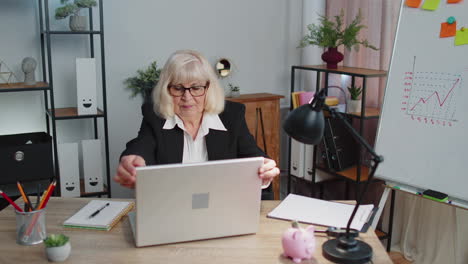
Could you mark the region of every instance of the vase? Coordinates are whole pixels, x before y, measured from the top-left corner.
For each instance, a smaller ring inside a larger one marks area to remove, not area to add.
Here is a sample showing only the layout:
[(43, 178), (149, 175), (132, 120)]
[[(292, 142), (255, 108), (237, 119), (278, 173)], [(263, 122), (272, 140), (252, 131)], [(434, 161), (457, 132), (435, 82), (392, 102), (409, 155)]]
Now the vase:
[(321, 57), (323, 61), (325, 61), (327, 64), (327, 68), (330, 69), (337, 69), (337, 64), (343, 60), (344, 56), (341, 52), (339, 52), (337, 48), (329, 47), (326, 52), (323, 53)]
[(61, 262), (66, 260), (70, 254), (71, 250), (71, 246), (69, 240), (65, 245), (57, 247), (46, 247), (46, 254), (49, 261), (56, 262)]
[(231, 91), (230, 93), (230, 97), (235, 98), (235, 97), (239, 97), (240, 95), (240, 91)]
[(72, 32), (73, 31), (85, 31), (87, 28), (87, 17), (85, 16), (70, 16), (69, 21), (69, 26)]
[(348, 104), (347, 108), (347, 112), (350, 113), (359, 113), (361, 112), (361, 108), (362, 102), (361, 100), (349, 100), (347, 104)]

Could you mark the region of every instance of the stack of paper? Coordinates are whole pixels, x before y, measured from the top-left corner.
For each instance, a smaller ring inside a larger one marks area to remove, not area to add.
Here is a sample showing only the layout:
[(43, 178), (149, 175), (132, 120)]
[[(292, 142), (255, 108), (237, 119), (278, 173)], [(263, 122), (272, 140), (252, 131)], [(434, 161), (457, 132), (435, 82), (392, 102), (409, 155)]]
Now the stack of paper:
[[(355, 205), (326, 201), (293, 194), (289, 194), (275, 209), (268, 214), (269, 217), (287, 220), (296, 220), (300, 222), (308, 223), (312, 224), (342, 228), (346, 227)], [(359, 230), (363, 229), (364, 223), (365, 225), (372, 214), (374, 205), (370, 204), (371, 205), (360, 205), (360, 206), (352, 223), (351, 228)]]

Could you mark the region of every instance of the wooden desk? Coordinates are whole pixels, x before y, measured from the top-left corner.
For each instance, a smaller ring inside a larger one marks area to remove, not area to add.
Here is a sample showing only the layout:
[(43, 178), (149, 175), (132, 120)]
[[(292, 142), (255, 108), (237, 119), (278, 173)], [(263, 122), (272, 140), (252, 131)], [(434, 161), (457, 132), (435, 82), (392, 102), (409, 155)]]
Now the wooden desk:
[[(282, 258), (281, 234), (290, 226), (290, 222), (266, 218), (266, 214), (272, 210), (280, 201), (262, 201), (260, 225), (259, 232), (255, 235), (249, 235), (233, 237), (142, 248), (135, 248), (132, 231), (127, 216), (109, 232), (79, 229), (62, 228), (62, 222), (91, 200), (87, 198), (58, 198), (52, 197), (47, 207), (46, 217), (47, 233), (63, 233), (70, 237), (72, 248), (71, 254), (65, 263), (196, 263), (221, 263), (226, 264), (233, 263), (237, 264), (246, 263), (293, 263), (290, 259)], [(0, 263), (48, 263), (44, 250), (44, 245), (26, 246), (17, 245), (15, 238), (15, 216), (13, 210), (10, 206), (0, 212)], [(392, 263), (389, 257), (378, 239), (371, 230), (360, 237), (371, 245), (374, 251), (373, 263)], [(330, 263), (321, 256), (321, 245), (327, 238), (321, 234), (317, 234), (317, 240), (316, 259), (300, 262), (304, 263)], [(175, 226), (167, 228), (178, 228)]]

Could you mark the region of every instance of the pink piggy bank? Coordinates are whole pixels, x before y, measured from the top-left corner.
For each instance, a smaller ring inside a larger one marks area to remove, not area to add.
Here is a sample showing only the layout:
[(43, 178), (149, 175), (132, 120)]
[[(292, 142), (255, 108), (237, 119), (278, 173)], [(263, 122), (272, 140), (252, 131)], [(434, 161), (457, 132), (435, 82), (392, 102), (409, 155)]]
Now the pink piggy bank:
[(299, 263), (304, 259), (309, 259), (314, 255), (315, 247), (314, 226), (310, 226), (305, 229), (299, 228), (298, 224), (295, 220), (292, 224), (292, 227), (285, 231), (282, 237), (282, 244), (284, 252), (283, 256), (291, 258), (295, 263)]

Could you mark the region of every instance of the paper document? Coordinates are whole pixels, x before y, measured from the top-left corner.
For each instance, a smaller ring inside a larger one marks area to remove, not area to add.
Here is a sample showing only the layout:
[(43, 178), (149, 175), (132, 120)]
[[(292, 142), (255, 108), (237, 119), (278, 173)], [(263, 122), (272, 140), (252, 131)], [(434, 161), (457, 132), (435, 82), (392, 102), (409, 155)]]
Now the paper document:
[[(278, 206), (267, 215), (269, 217), (288, 220), (296, 220), (300, 222), (308, 223), (318, 225), (329, 226), (341, 228), (345, 228), (351, 215), (355, 205), (326, 201), (293, 194), (289, 194)], [(352, 229), (362, 230), (363, 226), (367, 223), (369, 217), (371, 216), (374, 205), (370, 204), (371, 205), (360, 205), (355, 217), (351, 225)]]

